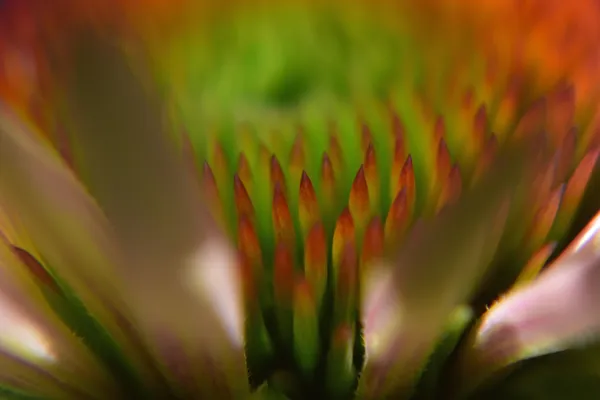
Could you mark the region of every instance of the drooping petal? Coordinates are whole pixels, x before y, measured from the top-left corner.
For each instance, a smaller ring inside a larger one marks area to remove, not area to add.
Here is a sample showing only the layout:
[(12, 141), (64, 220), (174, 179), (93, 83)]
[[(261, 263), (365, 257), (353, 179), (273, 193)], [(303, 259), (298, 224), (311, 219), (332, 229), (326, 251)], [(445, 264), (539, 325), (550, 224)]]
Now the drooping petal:
[(367, 355), (367, 363), (361, 379), (362, 391), (365, 398), (374, 398), (408, 391), (431, 351), (436, 339), (453, 310), (470, 296), (474, 287), (489, 265), (497, 248), (509, 210), (509, 201), (529, 173), (529, 163), (525, 160), (527, 151), (507, 151), (477, 186), (456, 205), (448, 208), (432, 221), (416, 226), (398, 257), (373, 269), (367, 278), (363, 306)]
[(164, 128), (164, 109), (140, 76), (134, 74), (125, 57), (115, 44), (90, 37), (76, 50), (75, 67), (67, 86), (67, 102), (79, 156), (80, 166), (88, 187), (114, 227), (126, 260), (120, 272), (128, 287), (127, 294), (135, 314), (135, 320), (143, 330), (147, 341), (166, 369), (166, 373), (185, 393), (230, 396), (246, 390), (246, 372), (243, 353), (241, 300), (242, 292), (238, 277), (238, 261), (230, 245), (220, 233), (204, 205), (198, 184), (187, 170), (173, 139)]
[(590, 340), (597, 340), (600, 334), (600, 314), (597, 309), (600, 302), (600, 216), (599, 213), (567, 250), (553, 263), (530, 285), (517, 289), (499, 301), (484, 315), (475, 335), (471, 352), (465, 360), (467, 371), (478, 371), (470, 380), (476, 382), (484, 380), (494, 373), (513, 363), (526, 359), (563, 350)]

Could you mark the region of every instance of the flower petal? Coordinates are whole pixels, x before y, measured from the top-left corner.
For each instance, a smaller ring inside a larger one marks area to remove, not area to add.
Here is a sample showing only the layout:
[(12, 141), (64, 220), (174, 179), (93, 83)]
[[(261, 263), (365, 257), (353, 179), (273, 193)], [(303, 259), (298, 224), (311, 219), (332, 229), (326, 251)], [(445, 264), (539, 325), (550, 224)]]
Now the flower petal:
[[(50, 147), (42, 141), (41, 137), (19, 121), (6, 108), (0, 108), (0, 206), (12, 227), (18, 224), (19, 230), (27, 233), (27, 239), (42, 258), (56, 281), (66, 292), (68, 299), (62, 299), (73, 313), (72, 317), (85, 326), (87, 344), (95, 343), (95, 353), (111, 360), (120, 359), (130, 374), (123, 379), (138, 381), (137, 371), (150, 382), (156, 382), (156, 372), (148, 362), (145, 354), (133, 336), (131, 328), (123, 321), (129, 321), (128, 310), (120, 294), (119, 283), (112, 273), (118, 259), (116, 249), (110, 239), (110, 231), (103, 215), (67, 167), (59, 161), (58, 155), (49, 151)], [(132, 371), (130, 363), (136, 368), (137, 372)]]
[(41, 291), (20, 261), (15, 257), (7, 242), (0, 237), (0, 387), (18, 390), (49, 398), (102, 398), (106, 393), (114, 397), (120, 393), (115, 381), (110, 380), (105, 370), (101, 369), (97, 361), (83, 344), (54, 313), (45, 300)]
[(526, 359), (563, 350), (590, 340), (597, 340), (600, 334), (600, 314), (597, 309), (600, 301), (600, 212), (596, 217), (565, 252), (553, 263), (530, 285), (516, 290), (497, 302), (483, 317), (475, 336), (472, 350), (465, 360), (466, 368), (477, 369), (477, 379), (484, 380), (495, 372), (513, 363)]
[[(246, 390), (246, 372), (243, 355), (241, 289), (238, 279), (238, 261), (232, 247), (220, 233), (203, 203), (199, 188), (164, 125), (165, 110), (139, 75), (135, 74), (117, 45), (90, 37), (77, 49), (73, 73), (68, 81), (67, 102), (75, 134), (73, 138), (79, 153), (79, 163), (89, 189), (99, 203), (114, 227), (126, 260), (122, 273), (128, 288), (128, 295), (136, 314), (136, 320), (143, 329), (153, 349), (166, 365), (172, 374), (178, 368), (183, 374), (197, 377), (208, 376), (200, 383), (182, 376), (171, 376), (186, 392), (214, 394), (218, 385), (226, 384), (234, 392)], [(174, 360), (175, 348), (181, 357)], [(223, 379), (216, 374), (224, 374)]]
[(384, 263), (380, 268), (373, 268), (373, 273), (367, 279), (363, 305), (367, 354), (366, 368), (361, 378), (365, 398), (379, 398), (403, 390), (409, 390), (431, 351), (438, 336), (453, 310), (472, 295), (472, 290), (491, 262), (501, 238), (509, 210), (510, 201), (530, 173), (527, 157), (528, 152), (520, 148), (506, 151), (480, 183), (455, 206), (448, 208), (432, 221), (415, 228), (398, 257), (388, 264)]

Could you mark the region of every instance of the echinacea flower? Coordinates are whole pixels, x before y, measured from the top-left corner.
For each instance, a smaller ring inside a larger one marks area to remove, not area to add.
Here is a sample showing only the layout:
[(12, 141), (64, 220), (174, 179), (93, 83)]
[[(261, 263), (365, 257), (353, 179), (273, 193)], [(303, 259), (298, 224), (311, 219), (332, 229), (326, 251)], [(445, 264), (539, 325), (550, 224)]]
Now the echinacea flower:
[[(244, 398), (425, 399), (458, 398), (597, 398), (600, 394), (600, 223), (598, 187), (600, 21), (597, 2), (513, 1), (470, 2), (428, 0), (397, 2), (237, 2), (213, 7), (188, 5), (160, 31), (129, 2), (90, 2), (60, 20), (51, 9), (27, 9), (40, 31), (9, 51), (3, 46), (4, 73), (0, 125), (0, 396), (12, 399)], [(152, 2), (162, 14), (171, 9), (158, 0)]]

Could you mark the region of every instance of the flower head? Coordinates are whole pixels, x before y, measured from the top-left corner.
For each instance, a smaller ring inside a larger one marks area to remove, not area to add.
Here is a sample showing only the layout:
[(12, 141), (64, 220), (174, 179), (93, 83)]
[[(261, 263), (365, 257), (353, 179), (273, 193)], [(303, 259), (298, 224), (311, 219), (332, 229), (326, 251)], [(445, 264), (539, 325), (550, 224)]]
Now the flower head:
[[(52, 9), (32, 14), (42, 32), (54, 32), (55, 42), (36, 41), (16, 48), (18, 54), (30, 54), (35, 68), (18, 67), (21, 79), (16, 87), (5, 70), (0, 136), (0, 323), (11, 327), (0, 332), (0, 393), (48, 398), (114, 397), (239, 398), (426, 398), (483, 396), (491, 391), (524, 396), (523, 382), (534, 381), (563, 357), (571, 357), (578, 380), (596, 375), (597, 344), (600, 271), (596, 183), (600, 132), (597, 74), (599, 30), (592, 0), (569, 6), (555, 2), (490, 2), (483, 5), (450, 1), (357, 4), (297, 2), (223, 5), (186, 4), (185, 12), (168, 13), (159, 0), (151, 3), (161, 12), (139, 13), (132, 3), (88, 3), (83, 8), (69, 8), (72, 18), (59, 29)], [(583, 343), (589, 351), (584, 356), (570, 349)]]

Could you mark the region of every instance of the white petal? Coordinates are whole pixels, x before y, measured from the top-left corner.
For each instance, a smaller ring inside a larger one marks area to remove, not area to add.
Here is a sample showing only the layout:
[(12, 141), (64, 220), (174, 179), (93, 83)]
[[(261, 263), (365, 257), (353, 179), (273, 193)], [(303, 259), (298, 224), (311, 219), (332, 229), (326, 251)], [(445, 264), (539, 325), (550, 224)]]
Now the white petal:
[[(228, 390), (246, 389), (246, 372), (241, 335), (242, 306), (238, 297), (241, 293), (236, 275), (237, 262), (233, 256), (233, 249), (217, 227), (203, 203), (198, 184), (190, 174), (172, 135), (165, 127), (165, 109), (151, 82), (142, 81), (143, 74), (136, 74), (131, 67), (139, 60), (126, 60), (118, 45), (91, 37), (77, 51), (72, 78), (68, 82), (67, 98), (75, 133), (72, 137), (79, 152), (80, 168), (85, 171), (86, 185), (114, 227), (125, 261), (118, 272), (127, 285), (128, 302), (133, 308), (135, 321), (149, 346), (165, 366), (174, 363), (185, 373), (176, 377), (172, 368), (165, 368), (164, 372), (195, 396), (210, 393), (211, 385), (220, 385)], [(180, 348), (176, 358), (170, 348)], [(197, 377), (196, 381), (182, 375)]]
[(183, 280), (190, 285), (190, 289), (196, 294), (201, 297), (201, 301), (211, 304), (217, 312), (217, 317), (223, 325), (232, 343), (240, 349), (243, 348), (243, 316), (241, 312), (242, 301), (241, 297), (242, 291), (238, 266), (238, 260), (231, 247), (222, 241), (212, 238), (203, 243), (193, 255), (190, 261), (190, 265), (187, 276)]
[(460, 203), (445, 210), (431, 221), (425, 221), (418, 231), (411, 232), (396, 257), (368, 270), (363, 297), (362, 312), (364, 323), (367, 357), (365, 369), (361, 377), (362, 392), (365, 398), (377, 398), (410, 389), (425, 363), (452, 312), (467, 300), (492, 261), (503, 233), (509, 210), (510, 200), (523, 185), (529, 172), (526, 152), (514, 152), (510, 151), (498, 158), (498, 162), (471, 192), (465, 195)]
[(484, 316), (476, 337), (476, 349), (485, 357), (496, 357), (496, 362), (499, 366), (527, 358), (562, 350), (590, 338), (597, 338), (600, 333), (600, 280), (599, 213), (561, 257), (560, 257), (530, 285), (516, 290), (497, 302)]

